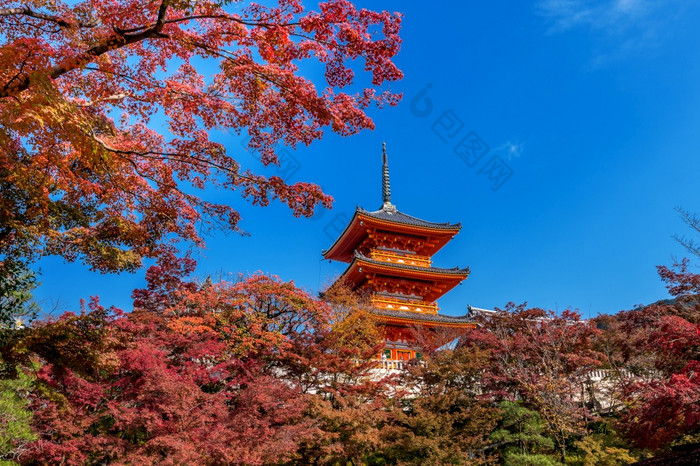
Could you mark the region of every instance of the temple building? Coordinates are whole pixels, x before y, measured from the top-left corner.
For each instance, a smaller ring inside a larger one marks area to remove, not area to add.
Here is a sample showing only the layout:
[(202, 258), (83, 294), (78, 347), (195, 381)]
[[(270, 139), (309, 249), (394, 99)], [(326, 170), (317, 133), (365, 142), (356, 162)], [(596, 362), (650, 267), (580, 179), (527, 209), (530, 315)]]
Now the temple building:
[(470, 269), (433, 267), (432, 256), (450, 241), (461, 230), (461, 224), (435, 223), (419, 219), (400, 212), (391, 202), (391, 196), (386, 148), (383, 144), (382, 192), (383, 204), (379, 210), (368, 211), (358, 207), (350, 222), (332, 246), (323, 252), (323, 258), (349, 263), (348, 267), (338, 280), (357, 292), (369, 294), (372, 314), (384, 329), (386, 345), (382, 357), (393, 360), (404, 360), (421, 357), (421, 348), (431, 336), (456, 335), (476, 325), (471, 314), (459, 317), (440, 314), (437, 300), (468, 277)]

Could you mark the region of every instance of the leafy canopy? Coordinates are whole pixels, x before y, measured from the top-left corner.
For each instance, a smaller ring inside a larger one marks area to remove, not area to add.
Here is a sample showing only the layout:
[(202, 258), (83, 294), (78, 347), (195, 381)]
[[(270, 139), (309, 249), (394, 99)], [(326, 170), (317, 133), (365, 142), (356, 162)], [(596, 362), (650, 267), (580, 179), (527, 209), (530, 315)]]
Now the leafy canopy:
[[(246, 135), (249, 149), (258, 151), (264, 164), (279, 164), (274, 148), (280, 143), (293, 147), (321, 138), (326, 128), (345, 136), (374, 126), (365, 111), (372, 104), (395, 104), (399, 96), (379, 88), (383, 83), (403, 77), (392, 61), (399, 49), (400, 14), (357, 9), (346, 0), (331, 0), (318, 4), (318, 11), (309, 11), (297, 0), (281, 0), (274, 6), (205, 0), (95, 0), (72, 2), (33, 0), (26, 2), (0, 1), (0, 207), (0, 255), (31, 258), (54, 253), (71, 260), (80, 259), (101, 272), (138, 269), (143, 258), (163, 255), (169, 242), (182, 240), (202, 246), (202, 226), (218, 226), (238, 232), (239, 214), (229, 205), (205, 199), (205, 187), (237, 191), (247, 200), (263, 206), (275, 198), (288, 205), (296, 216), (310, 215), (319, 203), (329, 207), (332, 199), (311, 183), (290, 184), (276, 176), (266, 177), (242, 168), (229, 151), (209, 136), (216, 129)], [(307, 61), (325, 66), (325, 79), (318, 86), (299, 72)], [(371, 78), (364, 88), (356, 87), (352, 63), (358, 59)]]

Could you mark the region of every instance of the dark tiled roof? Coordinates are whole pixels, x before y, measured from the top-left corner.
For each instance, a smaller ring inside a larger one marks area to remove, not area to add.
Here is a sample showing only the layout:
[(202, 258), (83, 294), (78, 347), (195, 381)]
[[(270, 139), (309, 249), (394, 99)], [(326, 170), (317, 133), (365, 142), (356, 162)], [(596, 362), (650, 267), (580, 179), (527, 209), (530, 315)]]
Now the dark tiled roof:
[(371, 212), (358, 207), (357, 208), (357, 212), (377, 219), (403, 224), (436, 229), (461, 229), (461, 223), (456, 224), (446, 223), (435, 223), (419, 219), (403, 213), (395, 209), (383, 207), (379, 210)]
[(419, 219), (400, 212), (392, 205), (382, 207), (381, 209), (373, 212), (365, 210), (358, 206), (353, 217), (340, 235), (335, 240), (333, 244), (328, 249), (322, 250), (323, 257), (330, 252), (341, 240), (351, 227), (357, 215), (361, 214), (381, 220), (388, 221), (400, 224), (416, 226), (429, 228), (437, 230), (457, 230), (461, 229), (461, 223), (454, 224), (448, 223), (434, 223)]
[(451, 316), (440, 314), (430, 314), (407, 311), (380, 309), (372, 309), (370, 312), (377, 315), (381, 315), (410, 320), (443, 323), (470, 323), (475, 322), (474, 318), (470, 315), (458, 316)]
[(409, 270), (413, 270), (423, 272), (427, 271), (447, 274), (462, 275), (469, 273), (469, 268), (460, 269), (459, 267), (449, 268), (425, 267), (401, 264), (395, 263), (393, 262), (381, 261), (369, 258), (355, 250), (354, 255), (355, 259), (379, 265), (392, 267)]

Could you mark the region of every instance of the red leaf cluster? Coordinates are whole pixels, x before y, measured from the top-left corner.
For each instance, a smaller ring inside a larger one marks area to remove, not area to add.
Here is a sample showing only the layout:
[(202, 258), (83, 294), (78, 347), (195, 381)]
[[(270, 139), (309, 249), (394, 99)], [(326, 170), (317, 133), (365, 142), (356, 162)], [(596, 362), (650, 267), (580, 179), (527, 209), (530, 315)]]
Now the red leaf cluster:
[[(210, 1), (98, 0), (65, 3), (35, 0), (16, 7), (6, 1), (0, 8), (0, 182), (4, 195), (0, 207), (4, 225), (0, 232), (0, 253), (30, 257), (42, 254), (58, 254), (72, 261), (80, 258), (99, 271), (134, 270), (144, 257), (162, 257), (173, 238), (200, 245), (202, 223), (238, 230), (239, 215), (229, 204), (207, 200), (204, 188), (235, 190), (254, 204), (266, 205), (275, 198), (288, 205), (295, 216), (310, 216), (318, 204), (329, 207), (333, 199), (312, 183), (289, 184), (278, 176), (267, 177), (243, 168), (212, 134), (224, 130), (248, 136), (248, 149), (258, 152), (264, 165), (280, 163), (274, 149), (279, 143), (292, 147), (321, 138), (326, 127), (345, 136), (374, 126), (366, 111), (370, 104), (395, 104), (400, 96), (380, 89), (382, 84), (402, 78), (392, 59), (399, 51), (400, 14), (357, 9), (346, 0), (320, 2), (317, 11), (306, 9), (300, 2), (283, 0), (271, 6)], [(372, 83), (355, 90), (354, 61), (362, 61)], [(325, 79), (315, 83), (300, 72), (316, 63), (325, 68)]]

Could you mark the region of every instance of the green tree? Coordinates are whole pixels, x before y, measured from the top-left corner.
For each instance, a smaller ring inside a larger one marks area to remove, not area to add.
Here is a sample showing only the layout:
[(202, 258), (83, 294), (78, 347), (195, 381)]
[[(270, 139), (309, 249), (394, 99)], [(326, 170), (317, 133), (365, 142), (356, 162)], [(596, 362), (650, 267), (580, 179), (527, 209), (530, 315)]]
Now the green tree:
[(21, 374), (19, 378), (12, 380), (0, 380), (0, 465), (15, 464), (12, 460), (16, 458), (24, 449), (27, 444), (35, 440), (36, 436), (31, 429), (32, 412), (28, 410), (28, 402), (26, 396), (31, 387), (32, 381), (27, 375)]
[(2, 260), (0, 264), (0, 330), (11, 329), (22, 326), (35, 317), (39, 309), (38, 305), (33, 300), (32, 291), (37, 285), (36, 274), (28, 269), (25, 262), (13, 260)]
[(502, 419), (499, 426), (490, 436), (490, 440), (496, 444), (506, 465), (538, 465), (547, 466), (560, 464), (554, 455), (555, 447), (553, 440), (545, 435), (547, 427), (538, 412), (527, 409), (519, 402), (504, 401), (499, 404), (502, 415)]
[(28, 323), (35, 318), (39, 310), (38, 304), (33, 301), (32, 291), (37, 285), (36, 274), (27, 268), (26, 262), (14, 260), (0, 260), (0, 379), (17, 377), (17, 366), (24, 357), (21, 351), (17, 351), (17, 345), (27, 330)]
[(415, 363), (397, 383), (397, 396), (393, 398), (396, 404), (389, 414), (387, 423), (379, 432), (382, 448), (374, 458), (369, 458), (368, 464), (463, 465), (492, 464), (496, 459), (489, 447), (489, 434), (495, 427), (500, 411), (480, 396), (480, 377), (488, 356), (483, 350), (464, 347), (453, 351), (447, 350), (436, 352), (425, 359), (423, 363)]

